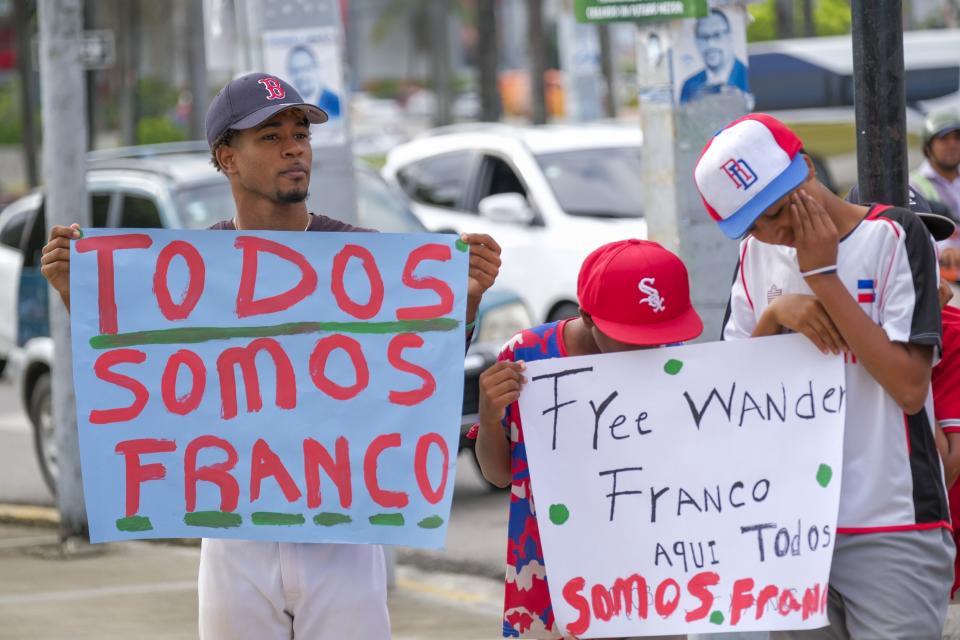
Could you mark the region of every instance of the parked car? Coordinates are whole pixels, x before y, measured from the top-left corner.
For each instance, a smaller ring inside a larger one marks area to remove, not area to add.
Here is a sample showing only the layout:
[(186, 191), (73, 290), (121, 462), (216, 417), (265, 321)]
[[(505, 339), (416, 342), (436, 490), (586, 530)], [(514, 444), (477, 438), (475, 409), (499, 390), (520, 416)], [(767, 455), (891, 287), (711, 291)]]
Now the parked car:
[(577, 314), (576, 281), (580, 264), (592, 249), (606, 242), (627, 237), (647, 238), (640, 178), (641, 130), (636, 126), (604, 124), (588, 125), (517, 127), (499, 124), (473, 124), (436, 128), (390, 151), (382, 172), (389, 183), (402, 189), (411, 199), (414, 212), (430, 230), (476, 230), (490, 233), (504, 248), (500, 282), (520, 294), (539, 322), (567, 317)]
[[(33, 192), (10, 205), (0, 213), (0, 357), (9, 358), (9, 371), (33, 427), (35, 448), (43, 476), (51, 491), (55, 491), (58, 471), (51, 407), (51, 367), (53, 352), (47, 312), (48, 288), (39, 270), (40, 254), (46, 238), (42, 191)], [(233, 214), (235, 208), (228, 182), (209, 165), (208, 147), (191, 143), (184, 145), (154, 145), (93, 155), (87, 176), (94, 227), (171, 228), (202, 229)], [(478, 404), (478, 377), (495, 359), (500, 347), (514, 332), (533, 323), (520, 298), (507, 290), (495, 288), (485, 295), (480, 311), (476, 336), (464, 360), (464, 396), (460, 446), (467, 444), (463, 436), (476, 419)], [(386, 232), (422, 232), (426, 230), (410, 210), (403, 195), (390, 188), (375, 171), (363, 164), (355, 165), (359, 224)], [(317, 201), (307, 203), (314, 212), (323, 210)]]

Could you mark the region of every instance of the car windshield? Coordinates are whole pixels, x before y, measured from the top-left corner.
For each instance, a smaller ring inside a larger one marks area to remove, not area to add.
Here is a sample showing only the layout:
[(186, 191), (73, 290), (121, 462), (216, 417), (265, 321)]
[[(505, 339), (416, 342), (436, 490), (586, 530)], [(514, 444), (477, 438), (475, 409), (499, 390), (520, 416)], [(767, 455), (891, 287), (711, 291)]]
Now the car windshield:
[(383, 232), (406, 233), (424, 232), (426, 229), (405, 204), (402, 195), (394, 192), (377, 176), (362, 170), (357, 170), (356, 178), (359, 225)]
[(232, 218), (235, 214), (235, 205), (229, 183), (225, 180), (214, 182), (187, 186), (180, 189), (175, 196), (180, 223), (185, 229), (206, 229), (221, 220)]
[(640, 162), (640, 147), (615, 147), (607, 148), (584, 149), (538, 154), (537, 160), (549, 182), (561, 207), (567, 214), (575, 216), (612, 218), (634, 218), (643, 216)]

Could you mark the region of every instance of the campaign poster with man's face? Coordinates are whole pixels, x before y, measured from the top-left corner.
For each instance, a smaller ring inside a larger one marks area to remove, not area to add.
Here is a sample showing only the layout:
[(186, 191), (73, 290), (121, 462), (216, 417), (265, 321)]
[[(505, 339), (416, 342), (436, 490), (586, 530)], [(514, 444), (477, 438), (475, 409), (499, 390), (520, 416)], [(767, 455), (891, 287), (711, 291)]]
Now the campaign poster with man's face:
[(674, 44), (672, 68), (676, 101), (681, 104), (696, 100), (704, 95), (731, 92), (749, 93), (746, 42), (746, 11), (742, 6), (712, 7), (707, 15), (699, 18), (675, 21), (672, 28), (672, 40)]
[(296, 88), (305, 102), (319, 106), (330, 116), (328, 122), (310, 128), (314, 145), (341, 145), (346, 140), (343, 113), (346, 108), (340, 44), (336, 27), (318, 27), (299, 30), (280, 30), (265, 32), (263, 37), (264, 70), (283, 78)]

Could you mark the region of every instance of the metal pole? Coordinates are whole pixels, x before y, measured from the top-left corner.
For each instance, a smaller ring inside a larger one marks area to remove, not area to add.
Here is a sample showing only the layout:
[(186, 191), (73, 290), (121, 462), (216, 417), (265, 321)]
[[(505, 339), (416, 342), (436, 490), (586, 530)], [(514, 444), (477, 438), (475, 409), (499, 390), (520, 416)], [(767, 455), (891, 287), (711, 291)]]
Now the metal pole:
[(14, 4), (14, 16), (17, 47), (17, 68), (20, 87), (20, 101), (24, 158), (28, 185), (32, 188), (39, 184), (37, 156), (37, 132), (35, 124), (34, 111), (36, 102), (30, 42), (31, 36), (29, 2), (17, 0)]
[[(42, 113), (44, 125), (43, 147), (44, 175), (46, 184), (45, 211), (47, 225), (68, 225), (74, 222), (86, 225), (89, 218), (89, 203), (86, 191), (85, 172), (87, 142), (84, 71), (80, 61), (80, 42), (83, 20), (83, 0), (38, 0)], [(59, 468), (57, 503), (59, 509), (61, 540), (86, 535), (86, 520), (80, 471), (75, 402), (73, 384), (69, 317), (59, 297), (50, 295), (50, 323), (54, 346), (52, 393)]]
[(880, 202), (905, 207), (907, 199), (908, 168), (906, 146), (905, 101), (902, 8), (901, 0), (852, 0), (853, 69), (857, 140), (858, 179), (862, 200), (866, 202)]

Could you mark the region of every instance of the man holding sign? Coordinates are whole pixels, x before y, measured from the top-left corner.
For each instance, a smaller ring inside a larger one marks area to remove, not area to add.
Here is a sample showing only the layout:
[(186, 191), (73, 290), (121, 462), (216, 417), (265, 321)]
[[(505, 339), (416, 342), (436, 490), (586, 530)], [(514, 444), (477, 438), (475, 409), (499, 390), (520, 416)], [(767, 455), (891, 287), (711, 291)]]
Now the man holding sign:
[(829, 583), (829, 628), (777, 635), (800, 638), (941, 638), (952, 575), (953, 545), (941, 466), (934, 440), (932, 401), (929, 391), (933, 353), (942, 346), (936, 259), (928, 233), (913, 212), (884, 205), (861, 206), (841, 200), (817, 180), (812, 162), (801, 152), (802, 142), (788, 127), (766, 114), (752, 114), (730, 123), (706, 144), (695, 170), (696, 183), (708, 212), (731, 239), (743, 238), (723, 334), (726, 340), (793, 332), (804, 334), (824, 353), (845, 354), (847, 399), (842, 482), (836, 540)]
[[(235, 539), (203, 539), (199, 580), (201, 638), (299, 638), (379, 640), (390, 636), (382, 547), (368, 544), (318, 544)], [(305, 104), (295, 89), (282, 79), (257, 72), (232, 81), (213, 99), (205, 122), (214, 165), (229, 178), (236, 205), (236, 215), (212, 228), (239, 231), (264, 231), (264, 240), (255, 235), (237, 237), (237, 249), (243, 249), (244, 267), (236, 303), (254, 314), (256, 305), (288, 294), (255, 299), (256, 259), (252, 279), (247, 277), (247, 245), (253, 243), (300, 266), (302, 275), (315, 270), (293, 249), (307, 246), (297, 235), (289, 238), (290, 247), (265, 238), (272, 231), (368, 232), (308, 211), (305, 204), (312, 164), (310, 125), (324, 123), (328, 115), (315, 105)], [(488, 235), (463, 235), (463, 250), (469, 248), (469, 279), (466, 291), (467, 340), (471, 334), (481, 296), (493, 283), (499, 270), (499, 247)], [(43, 253), (42, 271), (70, 309), (70, 243), (82, 237), (78, 226), (54, 227)], [(223, 351), (243, 360), (216, 359), (224, 399), (221, 419), (237, 418), (236, 389), (229, 388), (237, 364), (244, 370), (248, 414), (259, 412), (259, 391), (251, 383), (252, 356), (234, 348)], [(280, 458), (260, 438), (254, 446), (249, 501), (257, 500), (260, 479), (270, 476), (291, 499), (301, 495)], [(352, 392), (324, 374), (330, 350), (321, 354), (311, 353), (310, 379), (331, 398), (344, 397)], [(405, 494), (378, 488), (377, 470), (378, 454), (371, 443), (363, 460), (367, 487), (378, 492), (381, 502), (402, 506)], [(232, 482), (234, 493), (239, 488), (226, 462), (199, 467), (192, 461), (200, 480), (219, 484), (223, 497)], [(287, 355), (268, 350), (276, 363), (277, 406), (302, 391), (281, 366)], [(336, 459), (316, 441), (303, 440), (304, 456), (309, 450), (329, 474), (349, 462), (341, 457), (341, 437), (337, 442)], [(397, 370), (431, 380), (429, 372), (402, 358), (402, 350), (420, 338), (408, 332), (409, 341), (391, 344), (390, 364)], [(140, 463), (136, 452), (124, 451), (124, 459), (136, 461), (134, 488), (164, 478), (166, 471), (160, 463)], [(178, 413), (192, 411), (195, 395), (177, 396), (177, 367), (170, 384), (165, 381), (164, 402)], [(174, 318), (201, 295), (189, 284), (180, 303), (163, 302), (155, 279), (154, 291), (167, 319)], [(147, 518), (135, 515), (139, 493), (132, 496), (128, 467), (128, 518), (119, 519), (129, 526), (150, 526)], [(142, 385), (131, 378), (111, 371), (108, 364), (99, 377), (137, 393)], [(403, 276), (407, 287), (445, 291), (437, 279), (416, 277), (412, 269)], [(336, 259), (331, 284), (339, 304), (359, 313), (362, 306), (338, 288)], [(204, 363), (183, 349), (174, 355), (194, 373), (194, 386)], [(331, 479), (340, 491), (341, 503), (350, 503), (350, 472)], [(206, 512), (217, 519), (215, 527), (235, 527), (241, 516), (235, 513)], [(351, 521), (345, 514), (318, 514), (339, 519), (314, 520), (319, 527)], [(409, 391), (391, 391), (391, 402), (413, 404)], [(416, 481), (433, 502), (441, 499), (419, 473)], [(264, 434), (283, 426), (263, 418), (256, 429)], [(376, 515), (388, 526), (402, 519), (402, 513)], [(358, 365), (355, 386), (374, 375)], [(422, 453), (418, 442), (418, 466), (426, 467), (430, 441)], [(319, 477), (312, 477), (307, 469), (307, 482), (319, 499)], [(275, 518), (289, 514), (267, 514), (280, 529), (293, 522)], [(189, 267), (195, 256), (182, 245), (177, 247)], [(174, 441), (156, 439), (151, 442), (168, 448), (153, 451), (173, 451)], [(380, 449), (399, 446), (399, 435), (395, 444), (378, 437)], [(435, 517), (421, 521), (420, 527), (439, 527)], [(115, 327), (98, 338), (119, 338)], [(365, 253), (360, 259), (369, 276), (371, 267)], [(363, 353), (347, 350), (356, 365)], [(191, 331), (219, 331), (220, 327), (199, 327)], [(198, 515), (188, 506), (185, 522)], [(344, 339), (336, 344), (359, 345), (358, 341)], [(377, 297), (375, 285), (370, 285), (371, 302)], [(362, 241), (350, 246), (362, 253)], [(349, 256), (339, 263), (344, 271)], [(245, 281), (250, 295), (243, 297)]]

